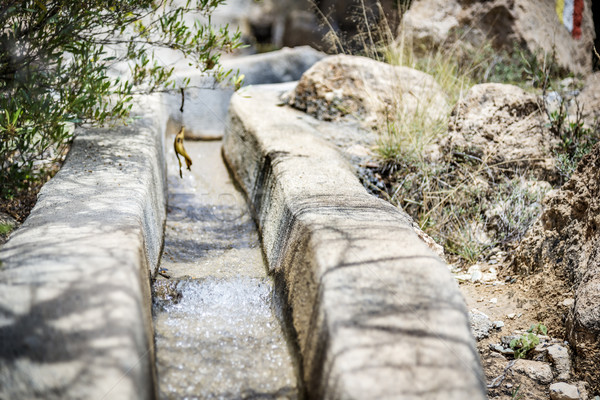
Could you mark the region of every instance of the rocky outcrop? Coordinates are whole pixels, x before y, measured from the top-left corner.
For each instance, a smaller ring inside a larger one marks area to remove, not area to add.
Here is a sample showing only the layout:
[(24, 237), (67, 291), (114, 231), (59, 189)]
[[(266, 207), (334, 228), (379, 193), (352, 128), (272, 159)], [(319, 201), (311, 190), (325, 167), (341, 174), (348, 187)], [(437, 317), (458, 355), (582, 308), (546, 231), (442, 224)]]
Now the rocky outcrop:
[(544, 128), (544, 115), (540, 110), (536, 97), (513, 85), (489, 83), (473, 86), (457, 104), (453, 110), (450, 119), (448, 136), (441, 141), (442, 153), (448, 156), (486, 164), (492, 173), (517, 169), (521, 172), (530, 172), (539, 180), (554, 180), (556, 175), (554, 161), (551, 150), (557, 143), (548, 130)]
[(600, 377), (597, 373), (597, 367), (600, 363), (600, 233), (598, 229), (600, 225), (600, 145), (596, 145), (590, 153), (582, 159), (569, 181), (559, 190), (548, 195), (545, 201), (545, 210), (540, 219), (525, 237), (517, 252), (512, 264), (514, 271), (522, 274), (545, 273), (552, 272), (574, 288), (575, 301), (567, 320), (567, 335), (574, 351), (575, 367), (592, 386), (593, 391), (600, 391)]
[(585, 121), (590, 127), (600, 121), (600, 72), (597, 72), (588, 76), (584, 83), (584, 86), (579, 96), (576, 98), (582, 110)]
[(403, 18), (402, 34), (416, 45), (441, 45), (448, 41), (452, 34), (470, 42), (475, 46), (480, 46), (483, 39), (487, 38), (493, 41), (495, 47), (511, 50), (515, 42), (526, 46), (530, 51), (550, 54), (556, 50), (556, 58), (559, 65), (576, 73), (586, 73), (592, 70), (592, 48), (595, 36), (590, 0), (586, 0), (581, 25), (581, 37), (577, 40), (561, 23), (556, 13), (555, 1), (531, 0), (499, 0), (485, 1), (463, 0), (415, 0)]
[(369, 125), (375, 125), (379, 122), (393, 120), (403, 115), (419, 113), (426, 113), (428, 118), (434, 120), (443, 116), (447, 107), (446, 98), (439, 86), (430, 75), (407, 67), (394, 66), (362, 57), (343, 55), (329, 56), (317, 63), (304, 74), (289, 99), (289, 104), (319, 119), (328, 121), (337, 120), (348, 115), (357, 117)]

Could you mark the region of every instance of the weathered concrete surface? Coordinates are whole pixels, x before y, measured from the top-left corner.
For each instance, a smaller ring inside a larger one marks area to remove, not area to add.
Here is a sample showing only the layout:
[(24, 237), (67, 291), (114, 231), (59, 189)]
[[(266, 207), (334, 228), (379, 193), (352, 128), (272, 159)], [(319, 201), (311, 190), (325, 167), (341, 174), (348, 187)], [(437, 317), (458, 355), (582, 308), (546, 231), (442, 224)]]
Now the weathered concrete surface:
[[(165, 178), (163, 168), (163, 131), (166, 121), (143, 118), (132, 126), (108, 129), (88, 129), (80, 131), (61, 170), (40, 192), (37, 204), (26, 221), (11, 237), (0, 252), (0, 399), (147, 399), (155, 397), (152, 331), (149, 298), (149, 269), (156, 266), (162, 244), (162, 234), (165, 218)], [(147, 115), (161, 115), (157, 105), (148, 101), (142, 107)]]
[[(169, 125), (167, 132), (172, 133), (177, 132), (183, 123), (186, 128), (186, 138), (207, 140), (220, 139), (223, 134), (230, 99), (234, 92), (231, 86), (217, 85), (212, 78), (208, 78), (196, 70), (184, 69), (177, 72), (177, 79), (190, 78), (190, 87), (185, 90), (183, 106), (183, 113), (181, 109), (182, 103), (181, 93), (166, 94), (163, 101), (169, 112)], [(245, 76), (244, 85), (286, 82), (298, 80), (311, 66), (326, 55), (307, 46), (294, 48), (286, 48), (273, 52), (222, 60), (223, 69), (228, 70), (238, 71)]]
[(279, 95), (293, 86), (283, 84), (248, 88), (244, 95), (233, 95), (230, 107), (228, 126), (224, 139), (224, 155), (255, 211), (269, 267), (285, 288), (303, 364), (303, 377), (310, 399), (485, 399), (484, 379), (469, 327), (467, 312), (457, 286), (444, 263), (428, 249), (412, 230), (409, 217), (399, 209), (368, 194), (338, 151), (314, 133), (318, 126), (310, 116), (286, 107), (277, 107)]

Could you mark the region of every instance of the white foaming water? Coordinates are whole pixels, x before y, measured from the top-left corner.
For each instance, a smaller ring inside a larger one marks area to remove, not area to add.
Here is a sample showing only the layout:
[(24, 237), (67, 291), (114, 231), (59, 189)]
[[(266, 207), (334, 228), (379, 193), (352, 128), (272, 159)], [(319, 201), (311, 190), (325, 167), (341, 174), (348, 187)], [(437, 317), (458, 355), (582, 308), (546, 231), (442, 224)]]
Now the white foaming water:
[(168, 154), (169, 205), (161, 267), (168, 269), (167, 273), (180, 296), (178, 302), (164, 305), (164, 301), (157, 301), (153, 309), (160, 399), (298, 399), (297, 379), (294, 364), (282, 327), (274, 308), (272, 279), (267, 276), (257, 231), (241, 193), (235, 188), (220, 156), (220, 142), (186, 142), (185, 146), (193, 160), (192, 171), (183, 170), (183, 180), (179, 176), (179, 167), (171, 149)]
[(272, 306), (272, 283), (267, 279), (248, 278), (220, 279), (208, 278), (201, 280), (184, 280), (177, 285), (182, 295), (179, 303), (169, 305), (160, 310), (155, 309), (155, 324), (158, 365), (160, 381), (168, 381), (168, 387), (161, 387), (161, 398), (207, 398), (232, 399), (254, 397), (266, 399), (297, 398), (296, 380), (284, 336)]

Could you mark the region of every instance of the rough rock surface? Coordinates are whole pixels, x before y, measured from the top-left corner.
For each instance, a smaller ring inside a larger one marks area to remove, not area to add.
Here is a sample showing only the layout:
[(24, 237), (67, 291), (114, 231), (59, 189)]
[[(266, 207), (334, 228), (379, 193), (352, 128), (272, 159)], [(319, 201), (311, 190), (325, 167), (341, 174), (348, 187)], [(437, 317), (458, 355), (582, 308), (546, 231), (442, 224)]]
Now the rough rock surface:
[(474, 336), (478, 341), (483, 339), (489, 336), (489, 332), (493, 329), (494, 325), (490, 318), (485, 314), (476, 310), (469, 311), (469, 318), (472, 332)]
[(479, 160), (489, 166), (495, 165), (503, 170), (518, 168), (523, 172), (531, 172), (538, 180), (553, 180), (556, 175), (551, 149), (558, 143), (544, 127), (544, 117), (538, 106), (538, 98), (513, 85), (488, 83), (473, 86), (456, 106), (452, 112), (450, 119), (448, 136), (441, 141), (442, 153), (448, 156)]
[(531, 52), (551, 53), (555, 50), (558, 64), (576, 73), (586, 73), (592, 71), (592, 48), (595, 36), (591, 10), (591, 0), (586, 0), (582, 24), (582, 35), (580, 39), (574, 39), (569, 32), (560, 22), (556, 14), (554, 1), (530, 0), (498, 0), (484, 1), (462, 0), (415, 0), (403, 18), (403, 33), (417, 45), (444, 44), (452, 32), (456, 32), (461, 39), (470, 41), (477, 47), (486, 36), (494, 42), (495, 46), (511, 50), (515, 42), (526, 46)]
[(599, 120), (600, 120), (600, 72), (596, 72), (596, 73), (589, 75), (585, 81), (581, 94), (576, 98), (583, 110), (583, 114), (587, 124), (591, 126)]
[(549, 389), (550, 391), (550, 400), (579, 400), (580, 397), (578, 389), (575, 385), (572, 385), (562, 382), (551, 384)]
[(600, 363), (600, 233), (598, 229), (600, 225), (600, 144), (594, 147), (590, 154), (583, 158), (569, 181), (559, 190), (548, 195), (544, 201), (545, 209), (540, 219), (529, 231), (518, 250), (512, 264), (515, 271), (522, 274), (540, 273), (545, 274), (554, 273), (575, 290), (575, 303), (567, 322), (570, 342), (574, 351), (575, 367), (591, 385), (593, 391), (600, 391), (600, 376), (596, 368)]
[(548, 384), (552, 381), (553, 377), (552, 369), (549, 364), (543, 362), (521, 359), (519, 359), (512, 365), (511, 370), (518, 374), (524, 375), (540, 383), (544, 384)]
[(342, 55), (328, 57), (318, 62), (303, 75), (294, 92), (290, 95), (289, 104), (319, 119), (329, 121), (350, 115), (363, 119), (367, 125), (371, 125), (388, 120), (394, 120), (399, 115), (424, 112), (433, 120), (440, 118), (446, 110), (447, 104), (445, 96), (433, 78), (427, 74), (410, 68), (390, 65), (363, 57)]
[(552, 362), (556, 372), (556, 380), (567, 380), (570, 378), (571, 364), (569, 352), (567, 347), (557, 344), (553, 344), (547, 348), (547, 352), (549, 357)]

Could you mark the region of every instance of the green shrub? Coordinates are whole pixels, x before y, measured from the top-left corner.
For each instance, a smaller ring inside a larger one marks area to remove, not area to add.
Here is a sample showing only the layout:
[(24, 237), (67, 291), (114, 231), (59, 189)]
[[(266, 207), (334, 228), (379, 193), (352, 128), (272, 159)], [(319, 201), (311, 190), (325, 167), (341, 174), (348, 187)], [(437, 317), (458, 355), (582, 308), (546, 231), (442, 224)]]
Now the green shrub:
[[(74, 126), (89, 123), (104, 123), (125, 118), (131, 107), (132, 94), (177, 86), (171, 78), (174, 69), (156, 62), (153, 53), (156, 48), (170, 48), (180, 52), (202, 70), (211, 72), (219, 79), (224, 79), (228, 74), (218, 66), (220, 52), (232, 50), (240, 45), (239, 32), (231, 35), (226, 27), (216, 30), (210, 26), (197, 22), (193, 25), (185, 22), (186, 14), (193, 11), (208, 15), (225, 0), (204, 0), (188, 1), (177, 7), (172, 0), (159, 2), (148, 0), (91, 0), (83, 2), (68, 0), (5, 0), (0, 7), (0, 56), (0, 195), (4, 200), (31, 186), (36, 180), (43, 179), (53, 167), (52, 162), (60, 159), (68, 142), (72, 138)], [(108, 72), (113, 64), (129, 62), (130, 74), (126, 77), (116, 77)]]

